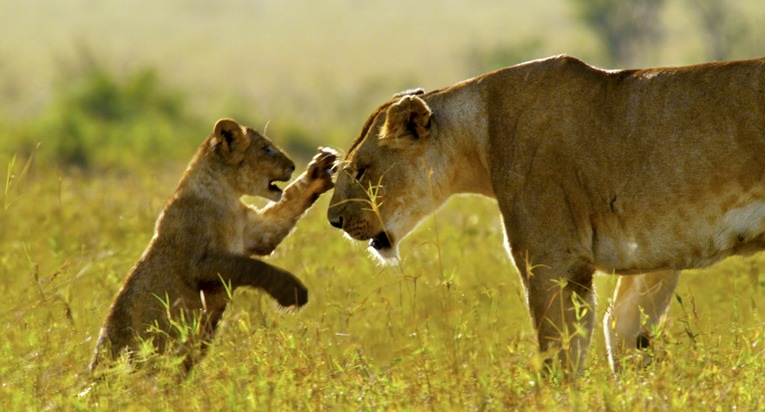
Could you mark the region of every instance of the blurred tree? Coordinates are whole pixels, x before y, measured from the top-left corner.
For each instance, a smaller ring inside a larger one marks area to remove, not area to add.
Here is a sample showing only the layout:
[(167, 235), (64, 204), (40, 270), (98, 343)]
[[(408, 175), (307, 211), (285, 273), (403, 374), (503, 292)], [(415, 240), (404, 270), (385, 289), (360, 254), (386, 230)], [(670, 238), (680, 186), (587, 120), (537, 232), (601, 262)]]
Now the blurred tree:
[(74, 60), (63, 61), (59, 67), (61, 77), (50, 103), (40, 117), (25, 127), (9, 148), (12, 153), (29, 154), (41, 142), (40, 160), (62, 166), (71, 166), (86, 170), (100, 170), (112, 168), (130, 168), (140, 161), (161, 159), (170, 160), (188, 156), (209, 130), (186, 112), (185, 97), (180, 91), (167, 87), (155, 70), (146, 68), (119, 75), (99, 58), (84, 48)]
[(734, 5), (732, 0), (688, 0), (691, 7), (698, 15), (701, 28), (706, 38), (707, 54), (707, 60), (726, 60), (732, 58), (734, 53), (734, 45), (747, 34), (748, 28), (740, 12)]
[(650, 50), (655, 48), (663, 37), (664, 32), (660, 18), (661, 10), (665, 0), (635, 0), (629, 1), (607, 0), (574, 0), (579, 15), (594, 31), (605, 47), (610, 64), (620, 67), (633, 67), (640, 64)]

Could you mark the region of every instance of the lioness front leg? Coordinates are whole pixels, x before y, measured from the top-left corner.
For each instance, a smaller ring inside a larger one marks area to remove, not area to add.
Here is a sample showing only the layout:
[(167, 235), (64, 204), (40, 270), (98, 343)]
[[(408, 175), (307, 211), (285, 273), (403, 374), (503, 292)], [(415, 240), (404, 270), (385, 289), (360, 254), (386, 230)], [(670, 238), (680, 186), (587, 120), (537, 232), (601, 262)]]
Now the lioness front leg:
[(626, 351), (648, 347), (650, 343), (652, 329), (661, 322), (670, 303), (680, 275), (680, 271), (663, 271), (637, 275), (620, 277), (614, 295), (612, 303), (609, 307), (604, 318), (603, 326), (609, 357), (609, 361), (613, 371), (618, 372), (620, 365), (619, 359)]
[(300, 307), (306, 304), (308, 299), (308, 292), (306, 288), (298, 278), (289, 272), (257, 259), (242, 256), (228, 255), (216, 255), (207, 257), (200, 262), (200, 270), (214, 276), (204, 280), (205, 284), (210, 286), (219, 285), (221, 280), (230, 284), (233, 289), (243, 286), (247, 286), (262, 289), (274, 298), (283, 307), (295, 306)]
[(587, 263), (562, 263), (546, 265), (541, 258), (538, 265), (524, 264), (525, 256), (517, 256), (514, 251), (514, 257), (526, 288), (528, 304), (537, 336), (540, 351), (546, 358), (547, 366), (560, 365), (564, 374), (575, 373), (582, 368), (593, 330), (595, 305), (592, 280), (594, 271)]
[(332, 149), (320, 148), (319, 153), (315, 155), (304, 173), (299, 176), (293, 183), (286, 187), (280, 201), (268, 205), (258, 212), (253, 212), (250, 217), (249, 236), (245, 239), (247, 250), (251, 253), (257, 255), (268, 255), (275, 249), (290, 232), (303, 214), (313, 205), (320, 195), (333, 188), (332, 171), (337, 155)]

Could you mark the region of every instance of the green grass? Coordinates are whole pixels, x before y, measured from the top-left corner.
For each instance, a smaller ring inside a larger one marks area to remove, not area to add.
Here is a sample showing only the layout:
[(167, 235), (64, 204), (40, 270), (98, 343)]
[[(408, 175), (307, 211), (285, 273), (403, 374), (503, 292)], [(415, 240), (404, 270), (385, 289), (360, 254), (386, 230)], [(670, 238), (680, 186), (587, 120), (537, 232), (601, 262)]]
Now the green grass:
[[(20, 174), (24, 161), (16, 160), (11, 205), (1, 213), (0, 293), (6, 298), (0, 316), (4, 337), (0, 354), (0, 399), (3, 410), (53, 409), (143, 410), (170, 409), (189, 410), (242, 408), (320, 410), (350, 409), (401, 410), (489, 409), (520, 410), (752, 409), (765, 407), (765, 397), (760, 390), (765, 368), (762, 258), (734, 259), (705, 270), (684, 274), (667, 323), (649, 354), (654, 360), (645, 370), (629, 367), (618, 382), (610, 373), (600, 330), (596, 330), (586, 369), (575, 383), (562, 383), (541, 377), (538, 357), (520, 283), (504, 252), (496, 204), (474, 196), (454, 199), (403, 243), (401, 265), (377, 267), (360, 245), (351, 244), (325, 222), (327, 197), (322, 198), (269, 260), (297, 274), (310, 289), (310, 303), (297, 314), (282, 313), (268, 297), (256, 291), (237, 292), (209, 354), (184, 381), (172, 372), (172, 363), (159, 360), (159, 367), (132, 371), (123, 363), (84, 397), (77, 397), (90, 383), (87, 367), (102, 320), (126, 273), (150, 238), (154, 219), (183, 169), (181, 165), (158, 171), (92, 177), (56, 173), (36, 164), (25, 177)], [(613, 288), (615, 277), (599, 277), (600, 315)]]

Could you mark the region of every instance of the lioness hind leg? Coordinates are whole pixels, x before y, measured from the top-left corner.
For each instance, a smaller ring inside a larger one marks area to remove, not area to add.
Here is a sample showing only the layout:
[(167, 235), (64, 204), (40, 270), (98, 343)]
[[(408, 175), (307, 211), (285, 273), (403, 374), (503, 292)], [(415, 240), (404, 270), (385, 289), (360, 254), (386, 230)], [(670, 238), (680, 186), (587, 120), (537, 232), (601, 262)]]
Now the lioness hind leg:
[(630, 276), (620, 276), (612, 303), (606, 311), (603, 326), (611, 367), (616, 373), (619, 368), (619, 359), (628, 350), (645, 348), (650, 345), (651, 329), (661, 322), (669, 305), (679, 278), (680, 271), (662, 271)]

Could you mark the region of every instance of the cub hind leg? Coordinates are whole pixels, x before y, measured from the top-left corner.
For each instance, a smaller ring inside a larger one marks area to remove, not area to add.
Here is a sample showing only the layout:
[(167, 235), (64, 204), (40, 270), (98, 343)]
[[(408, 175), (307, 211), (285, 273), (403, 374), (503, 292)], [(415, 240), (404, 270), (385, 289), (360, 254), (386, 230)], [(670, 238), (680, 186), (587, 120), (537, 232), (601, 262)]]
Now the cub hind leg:
[(606, 311), (603, 326), (609, 358), (609, 362), (613, 371), (618, 372), (620, 365), (620, 359), (629, 351), (650, 346), (651, 330), (662, 321), (669, 305), (680, 275), (680, 271), (662, 271), (636, 275), (628, 275), (620, 276), (614, 295), (613, 301)]

